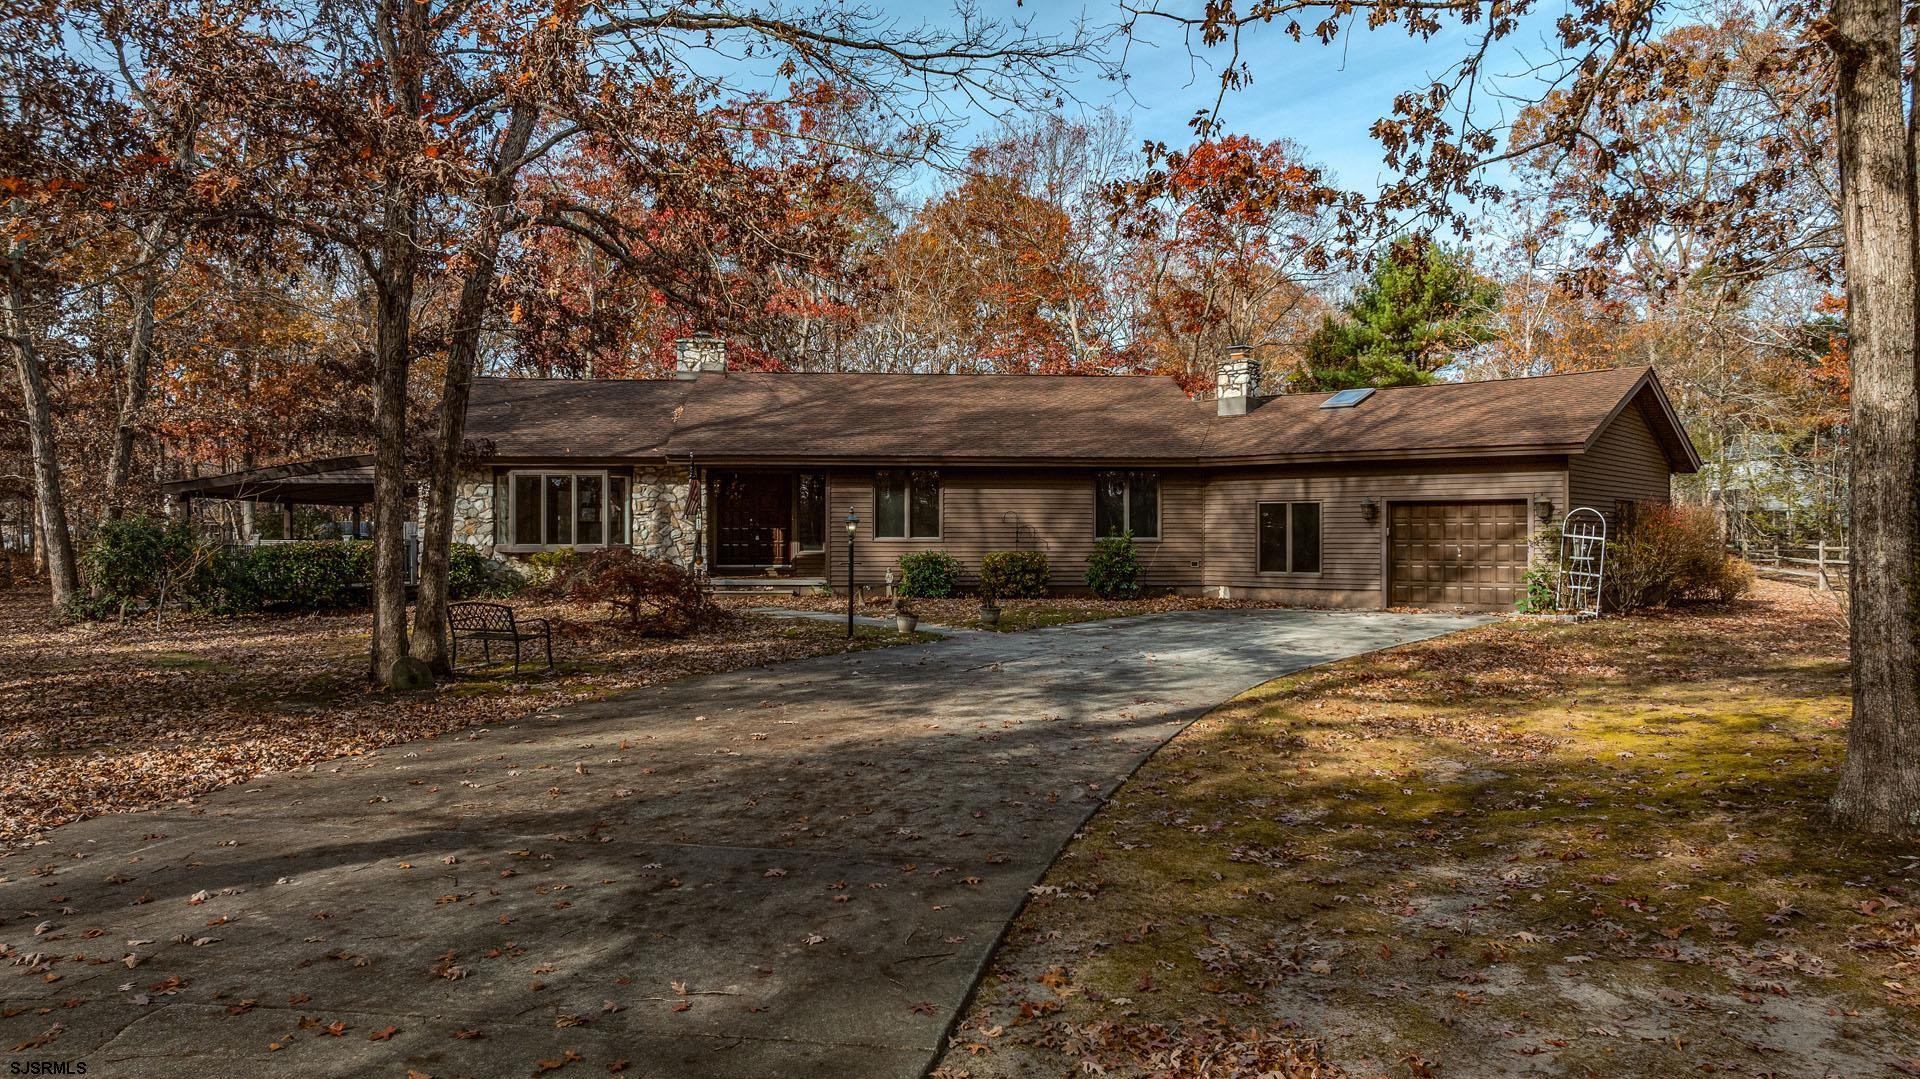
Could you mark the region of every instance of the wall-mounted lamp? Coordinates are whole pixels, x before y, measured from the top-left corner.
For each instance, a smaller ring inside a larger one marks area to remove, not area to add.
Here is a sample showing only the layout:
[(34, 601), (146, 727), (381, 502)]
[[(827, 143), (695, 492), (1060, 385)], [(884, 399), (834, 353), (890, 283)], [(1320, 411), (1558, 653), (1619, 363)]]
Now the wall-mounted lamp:
[(1370, 523), (1374, 522), (1378, 519), (1380, 512), (1380, 505), (1372, 496), (1367, 496), (1360, 502), (1360, 508), (1365, 520)]
[(1553, 520), (1554, 504), (1550, 497), (1544, 494), (1536, 494), (1533, 500), (1536, 516), (1541, 523), (1549, 523)]

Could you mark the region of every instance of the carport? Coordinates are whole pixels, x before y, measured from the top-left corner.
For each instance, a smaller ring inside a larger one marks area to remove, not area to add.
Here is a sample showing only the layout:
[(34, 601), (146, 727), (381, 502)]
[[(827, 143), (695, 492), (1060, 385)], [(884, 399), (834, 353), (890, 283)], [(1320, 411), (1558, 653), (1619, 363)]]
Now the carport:
[(247, 469), (212, 476), (183, 479), (158, 485), (174, 511), (184, 515), (195, 498), (245, 501), (276, 506), (281, 514), (284, 525), (283, 536), (292, 536), (292, 513), (298, 505), (351, 508), (353, 536), (360, 536), (365, 507), (371, 505), (374, 497), (373, 455), (357, 454)]

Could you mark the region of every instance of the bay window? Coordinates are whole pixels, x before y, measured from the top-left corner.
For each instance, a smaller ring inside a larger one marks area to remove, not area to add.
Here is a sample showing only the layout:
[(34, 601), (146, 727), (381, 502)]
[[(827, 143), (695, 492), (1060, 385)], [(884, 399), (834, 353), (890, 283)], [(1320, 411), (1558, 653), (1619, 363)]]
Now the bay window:
[(497, 476), (495, 487), (495, 542), (522, 548), (595, 547), (628, 543), (627, 503), (628, 477), (601, 471), (514, 470)]

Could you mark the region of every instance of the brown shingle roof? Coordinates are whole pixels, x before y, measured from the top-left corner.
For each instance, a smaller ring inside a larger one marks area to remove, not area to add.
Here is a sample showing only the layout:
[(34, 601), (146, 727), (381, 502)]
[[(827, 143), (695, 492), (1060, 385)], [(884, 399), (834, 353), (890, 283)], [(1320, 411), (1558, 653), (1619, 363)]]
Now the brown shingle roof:
[(1694, 459), (1649, 367), (1530, 378), (1380, 389), (1354, 409), (1321, 409), (1327, 393), (1269, 397), (1244, 416), (1216, 417), (1213, 402), (1188, 400), (1171, 378), (1082, 376), (838, 374), (736, 372), (690, 380), (615, 381), (480, 379), (475, 383), (468, 433), (488, 456), (509, 459), (611, 459), (691, 455), (705, 459), (1171, 462), (1578, 452), (1630, 398), (1649, 409), (1676, 465), (1687, 469)]
[(1299, 394), (1267, 398), (1245, 416), (1209, 420), (1209, 452), (1221, 457), (1372, 456), (1463, 452), (1566, 452), (1583, 448), (1649, 375), (1651, 368), (1639, 367), (1535, 377), (1378, 389), (1357, 407), (1329, 409), (1320, 407), (1332, 394)]

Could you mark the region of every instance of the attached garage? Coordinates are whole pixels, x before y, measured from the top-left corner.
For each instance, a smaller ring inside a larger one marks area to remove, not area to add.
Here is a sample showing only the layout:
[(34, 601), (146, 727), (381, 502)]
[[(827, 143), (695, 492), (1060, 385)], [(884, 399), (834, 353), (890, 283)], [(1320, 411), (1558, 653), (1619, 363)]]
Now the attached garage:
[(1388, 543), (1391, 606), (1458, 607), (1511, 610), (1520, 595), (1528, 556), (1528, 519), (1526, 501), (1398, 502), (1391, 507)]

